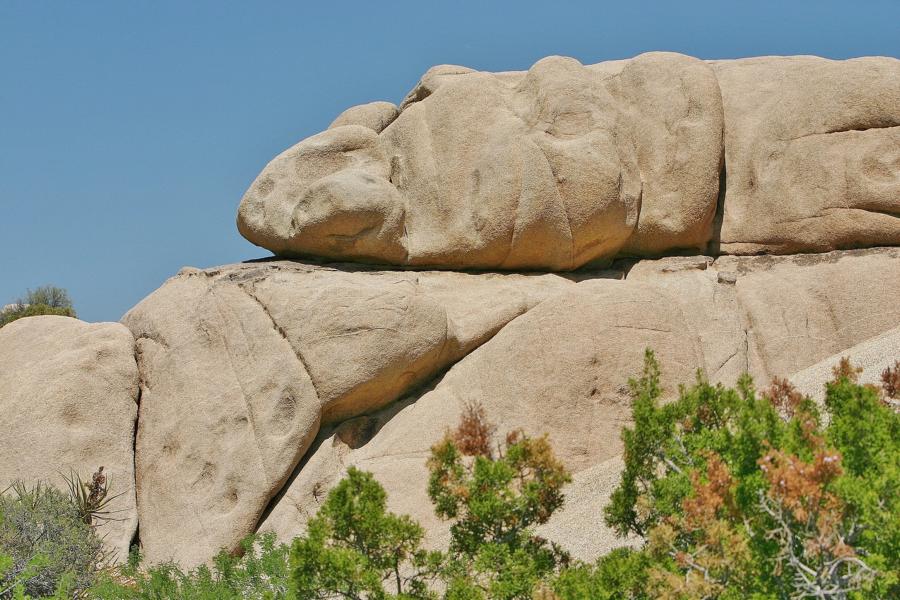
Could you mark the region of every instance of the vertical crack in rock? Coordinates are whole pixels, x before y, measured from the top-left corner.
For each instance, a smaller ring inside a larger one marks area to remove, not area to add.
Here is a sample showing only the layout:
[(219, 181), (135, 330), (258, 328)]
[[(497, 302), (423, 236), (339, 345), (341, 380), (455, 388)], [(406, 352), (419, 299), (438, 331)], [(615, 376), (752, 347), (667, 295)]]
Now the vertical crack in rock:
[(136, 524), (134, 533), (128, 547), (131, 548), (135, 546), (140, 547), (140, 512), (137, 508), (137, 502), (138, 498), (137, 489), (138, 474), (137, 461), (137, 439), (140, 422), (141, 408), (144, 385), (144, 379), (138, 347), (138, 340), (135, 338), (134, 351), (134, 357), (138, 374), (137, 389), (136, 395), (134, 399), (137, 407), (132, 433), (132, 490), (135, 500), (135, 506)]
[(719, 187), (715, 211), (712, 222), (710, 239), (707, 248), (707, 254), (714, 257), (720, 255), (721, 235), (724, 219), (725, 199), (727, 183), (727, 170), (725, 160), (725, 154), (723, 150), (722, 155), (722, 162), (719, 179)]

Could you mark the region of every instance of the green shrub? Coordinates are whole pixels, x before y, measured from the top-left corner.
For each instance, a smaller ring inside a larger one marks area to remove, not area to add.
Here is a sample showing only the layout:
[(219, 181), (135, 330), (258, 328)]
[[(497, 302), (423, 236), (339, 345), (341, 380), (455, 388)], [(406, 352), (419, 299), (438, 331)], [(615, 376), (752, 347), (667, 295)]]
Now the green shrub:
[(695, 385), (681, 388), (678, 400), (662, 405), (658, 363), (648, 350), (642, 378), (631, 381), (634, 426), (623, 430), (625, 469), (605, 513), (607, 523), (623, 534), (638, 534), (646, 539), (642, 549), (616, 549), (592, 564), (573, 562), (563, 549), (534, 535), (533, 526), (547, 522), (564, 501), (563, 490), (570, 478), (545, 437), (531, 438), (516, 430), (506, 436), (504, 444), (493, 444), (494, 430), (478, 405), (467, 406), (459, 425), (430, 449), (428, 492), (438, 516), (450, 522), (451, 540), (446, 553), (422, 549), (423, 528), (408, 517), (387, 512), (386, 493), (370, 473), (351, 468), (289, 550), (270, 535), (245, 541), (243, 557), (220, 553), (211, 569), (204, 566), (187, 573), (170, 564), (140, 571), (135, 560), (114, 575), (103, 576), (91, 596), (105, 600), (167, 598), (190, 600), (221, 598), (403, 600), (443, 598), (449, 600), (691, 600), (696, 598), (774, 600), (811, 597), (826, 599), (900, 598), (900, 417), (880, 389), (856, 384), (857, 370), (842, 360), (826, 390), (826, 414), (783, 379), (759, 395), (746, 375), (734, 389), (710, 384), (699, 374)]
[(61, 587), (71, 593), (85, 589), (93, 583), (98, 566), (104, 561), (105, 555), (101, 542), (90, 525), (83, 522), (69, 497), (64, 493), (42, 484), (30, 487), (18, 482), (0, 495), (0, 587), (0, 598), (19, 597), (23, 594), (37, 598), (51, 596)]
[(56, 315), (72, 317), (77, 317), (74, 308), (66, 290), (52, 286), (43, 286), (33, 290), (28, 290), (25, 296), (6, 308), (0, 310), (0, 327), (18, 319), (26, 317), (44, 315)]
[(346, 477), (330, 493), (318, 513), (308, 524), (308, 533), (294, 540), (291, 555), (292, 583), (296, 598), (303, 600), (330, 597), (369, 599), (396, 598), (436, 598), (428, 589), (428, 583), (436, 577), (440, 559), (439, 554), (427, 552), (420, 547), (424, 532), (420, 525), (407, 516), (398, 516), (386, 511), (386, 493), (372, 475), (351, 467)]
[[(876, 388), (855, 383), (856, 371), (844, 360), (835, 370), (835, 379), (826, 390), (827, 425), (812, 402), (795, 391), (786, 381), (775, 381), (767, 392), (758, 396), (748, 376), (740, 380), (736, 390), (708, 384), (700, 375), (695, 386), (681, 389), (678, 401), (660, 405), (659, 369), (648, 350), (643, 378), (631, 383), (634, 396), (634, 427), (623, 431), (626, 469), (606, 511), (606, 522), (621, 532), (646, 536), (647, 543), (639, 553), (630, 555), (635, 562), (624, 582), (639, 574), (646, 578), (647, 588), (638, 591), (624, 583), (612, 591), (624, 598), (900, 598), (900, 417), (887, 405)], [(597, 575), (589, 570), (581, 575), (581, 586)], [(557, 583), (562, 593), (570, 586), (562, 577)]]
[(128, 563), (119, 569), (105, 572), (90, 592), (90, 597), (102, 600), (234, 600), (242, 599), (273, 600), (287, 598), (288, 582), (288, 546), (277, 544), (273, 533), (247, 537), (241, 544), (242, 553), (238, 556), (222, 551), (213, 559), (211, 568), (203, 565), (187, 573), (173, 563), (167, 563), (144, 569), (140, 568), (140, 557), (136, 552), (131, 555)]
[(452, 521), (450, 546), (444, 569), (449, 598), (530, 598), (538, 582), (551, 577), (569, 562), (569, 555), (559, 547), (533, 534), (533, 527), (547, 522), (564, 501), (562, 489), (570, 480), (570, 475), (555, 456), (546, 437), (532, 438), (519, 431), (509, 432), (503, 446), (493, 451), (490, 437), (495, 428), (488, 423), (480, 406), (470, 404), (464, 412), (459, 426), (432, 448), (428, 463), (430, 475), (428, 492), (438, 516)]
[(562, 489), (570, 477), (554, 455), (546, 438), (530, 438), (517, 430), (506, 436), (505, 444), (494, 453), (490, 439), (494, 428), (487, 423), (482, 408), (473, 404), (467, 408), (458, 427), (432, 448), (428, 466), (431, 473), (428, 491), (439, 516), (452, 521), (449, 552), (426, 552), (421, 546), (424, 530), (408, 517), (387, 513), (385, 492), (372, 475), (350, 467), (347, 477), (331, 491), (316, 517), (310, 521), (307, 534), (294, 541), (291, 560), (293, 590), (299, 600), (339, 597), (364, 600), (445, 598), (453, 600), (500, 599), (531, 599), (536, 583), (552, 577), (569, 559), (561, 549), (534, 535), (531, 527), (546, 522), (563, 501)]

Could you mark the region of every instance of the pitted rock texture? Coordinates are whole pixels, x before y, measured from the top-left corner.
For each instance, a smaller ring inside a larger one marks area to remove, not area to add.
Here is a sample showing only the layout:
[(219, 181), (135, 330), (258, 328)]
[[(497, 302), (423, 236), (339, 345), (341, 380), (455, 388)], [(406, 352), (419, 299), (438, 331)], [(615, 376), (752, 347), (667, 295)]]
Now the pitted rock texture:
[(433, 376), (491, 337), (503, 325), (553, 293), (573, 283), (558, 276), (482, 275), (345, 270), (286, 262), (262, 262), (206, 270), (184, 269), (122, 318), (136, 338), (143, 392), (136, 444), (137, 492), (142, 547), (150, 562), (174, 559), (187, 566), (202, 563), (222, 547), (231, 548), (255, 529), (260, 514), (283, 485), (323, 424), (379, 409)]
[(675, 249), (704, 250), (711, 236), (722, 161), (723, 105), (713, 69), (702, 61), (673, 53), (653, 53), (595, 68), (570, 58), (550, 57), (537, 62), (527, 73), (490, 74), (447, 65), (431, 69), (404, 102), (397, 116), (383, 102), (345, 111), (328, 130), (304, 141), (275, 158), (258, 177), (242, 200), (238, 216), (238, 229), (249, 240), (282, 255), (307, 255), (405, 265), (474, 268), (569, 270), (594, 261), (608, 260), (620, 253), (654, 254)]
[[(286, 541), (299, 534), (325, 494), (352, 464), (374, 472), (387, 489), (392, 510), (409, 513), (426, 525), (430, 544), (441, 545), (448, 533), (427, 500), (425, 459), (429, 449), (456, 420), (465, 401), (480, 401), (500, 433), (520, 427), (533, 434), (547, 433), (560, 457), (575, 474), (567, 507), (540, 531), (588, 560), (620, 543), (598, 518), (586, 523), (582, 515), (598, 514), (616, 482), (621, 462), (620, 429), (631, 418), (627, 379), (637, 374), (645, 347), (657, 351), (669, 396), (702, 369), (712, 381), (731, 384), (746, 371), (763, 387), (774, 376), (790, 376), (807, 387), (844, 351), (861, 358), (873, 374), (894, 351), (900, 314), (900, 248), (878, 248), (804, 255), (744, 257), (693, 256), (616, 261), (609, 270), (537, 275), (386, 270), (343, 264), (329, 265), (273, 260), (202, 270), (186, 268), (124, 316), (124, 324), (89, 324), (61, 317), (23, 319), (0, 329), (0, 424), (13, 435), (0, 441), (5, 478), (52, 478), (68, 465), (87, 475), (102, 463), (117, 481), (130, 481), (133, 463), (142, 552), (152, 564), (174, 559), (188, 567), (208, 561), (220, 548), (234, 549), (245, 534), (271, 529)], [(135, 530), (134, 496), (125, 496), (127, 521), (111, 540), (122, 552)], [(46, 436), (47, 425), (65, 435)]]
[(18, 479), (32, 485), (36, 481), (48, 482), (63, 490), (67, 489), (64, 477), (76, 473), (86, 482), (101, 465), (106, 473), (111, 496), (121, 494), (108, 505), (110, 521), (98, 523), (98, 533), (118, 560), (124, 560), (137, 527), (138, 517), (136, 510), (133, 443), (138, 404), (138, 371), (134, 356), (134, 339), (126, 328), (117, 323), (87, 323), (73, 318), (57, 316), (38, 316), (20, 319), (0, 329), (0, 492)]
[(311, 256), (387, 264), (455, 268), (567, 270), (624, 256), (659, 256), (688, 253), (739, 254), (817, 252), (900, 243), (900, 60), (881, 57), (836, 61), (813, 57), (774, 57), (706, 62), (675, 53), (649, 53), (631, 59), (586, 66), (571, 58), (546, 57), (526, 72), (488, 73), (446, 64), (430, 69), (398, 107), (382, 101), (347, 109), (326, 131), (305, 140), (273, 159), (247, 191), (238, 210), (238, 230), (250, 241), (283, 256)]

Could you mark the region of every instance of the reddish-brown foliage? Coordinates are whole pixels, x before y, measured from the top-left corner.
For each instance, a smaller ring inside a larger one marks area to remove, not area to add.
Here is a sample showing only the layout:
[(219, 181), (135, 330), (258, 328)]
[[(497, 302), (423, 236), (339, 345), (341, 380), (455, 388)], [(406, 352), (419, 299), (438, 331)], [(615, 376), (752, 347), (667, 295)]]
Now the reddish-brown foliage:
[(707, 461), (706, 483), (703, 483), (698, 471), (692, 471), (691, 476), (694, 495), (683, 502), (687, 527), (700, 530), (716, 519), (723, 508), (731, 509), (733, 505), (731, 490), (733, 483), (731, 475), (727, 467), (718, 454), (710, 452)]
[(893, 367), (887, 367), (881, 374), (882, 387), (886, 396), (891, 399), (900, 399), (900, 360), (896, 360)]
[(791, 382), (786, 379), (774, 377), (768, 390), (762, 393), (778, 411), (789, 417), (794, 415), (803, 402), (804, 397), (794, 386)]
[(778, 508), (777, 513), (783, 518), (792, 520), (797, 533), (806, 538), (805, 549), (807, 557), (829, 556), (833, 558), (855, 556), (853, 549), (845, 543), (843, 534), (840, 528), (843, 521), (844, 504), (829, 488), (829, 484), (842, 474), (841, 453), (820, 446), (810, 464), (797, 456), (778, 450), (771, 450), (758, 462), (769, 483), (768, 496), (773, 506)]
[(452, 434), (452, 439), (462, 455), (492, 457), (492, 451), (491, 447), (492, 437), (496, 429), (487, 419), (483, 408), (479, 402), (470, 402), (465, 405), (457, 428)]
[(859, 374), (864, 370), (860, 367), (854, 367), (850, 361), (849, 357), (842, 357), (839, 363), (832, 370), (834, 381), (837, 381), (843, 378), (847, 379), (853, 383), (857, 383)]

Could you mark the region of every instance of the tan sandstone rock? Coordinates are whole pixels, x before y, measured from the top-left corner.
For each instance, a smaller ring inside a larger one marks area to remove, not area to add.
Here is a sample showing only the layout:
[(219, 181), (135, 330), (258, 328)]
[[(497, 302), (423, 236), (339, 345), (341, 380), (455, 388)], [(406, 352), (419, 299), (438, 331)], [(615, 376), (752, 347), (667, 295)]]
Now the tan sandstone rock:
[(725, 107), (726, 178), (720, 251), (731, 254), (819, 252), (837, 249), (900, 244), (900, 59), (871, 57), (840, 61), (805, 56), (799, 57), (769, 57), (713, 62)]
[(107, 476), (111, 495), (122, 494), (108, 506), (112, 520), (98, 526), (98, 533), (120, 561), (127, 557), (129, 546), (137, 528), (137, 513), (135, 507), (133, 438), (138, 406), (138, 372), (134, 355), (134, 339), (126, 328), (116, 323), (88, 323), (72, 318), (57, 316), (39, 316), (16, 320), (0, 330), (0, 491), (18, 479), (30, 484), (43, 480), (66, 490), (64, 478), (74, 471), (86, 481), (102, 465)]
[(723, 108), (713, 68), (698, 59), (671, 53), (651, 53), (604, 68), (587, 67), (570, 58), (548, 56), (525, 73), (492, 74), (448, 65), (432, 68), (401, 105), (402, 111), (379, 135), (359, 118), (340, 118), (331, 129), (307, 139), (273, 159), (247, 191), (238, 212), (238, 228), (248, 240), (283, 255), (308, 255), (405, 265), (480, 268), (568, 270), (595, 261), (608, 261), (621, 252), (645, 254), (680, 248), (704, 249), (711, 236), (722, 157)]
[(559, 276), (475, 275), (374, 271), (322, 267), (286, 262), (265, 262), (230, 266), (204, 271), (187, 268), (129, 312), (122, 320), (136, 335), (143, 390), (136, 446), (138, 508), (144, 552), (152, 563), (174, 558), (186, 566), (202, 563), (221, 547), (234, 548), (242, 537), (252, 532), (268, 502), (281, 488), (324, 422), (344, 419), (383, 407), (475, 348), (509, 321), (557, 290), (573, 284)]

